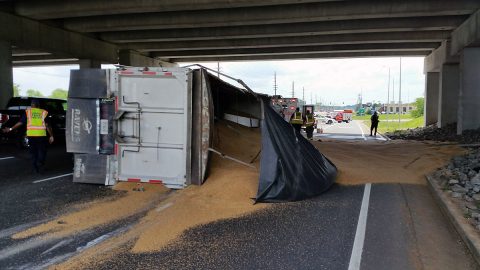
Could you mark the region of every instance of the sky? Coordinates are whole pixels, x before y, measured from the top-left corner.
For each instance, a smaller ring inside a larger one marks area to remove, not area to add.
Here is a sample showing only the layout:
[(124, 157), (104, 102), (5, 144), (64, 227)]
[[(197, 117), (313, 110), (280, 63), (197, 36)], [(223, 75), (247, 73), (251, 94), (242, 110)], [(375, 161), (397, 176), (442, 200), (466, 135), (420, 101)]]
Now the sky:
[[(220, 62), (220, 72), (242, 80), (251, 88), (257, 92), (273, 95), (274, 73), (276, 73), (277, 83), (277, 93), (285, 97), (292, 97), (292, 82), (294, 82), (295, 96), (302, 99), (304, 90), (307, 103), (321, 102), (327, 105), (349, 105), (356, 104), (358, 96), (361, 92), (363, 99), (363, 103), (370, 102), (386, 103), (388, 98), (391, 102), (393, 94), (397, 103), (399, 99), (400, 58), (370, 58), (299, 60), (234, 62)], [(23, 94), (29, 89), (40, 90), (46, 97), (56, 88), (68, 89), (70, 69), (78, 69), (76, 65), (70, 66), (14, 68), (14, 83), (19, 84)], [(425, 80), (423, 72), (424, 57), (402, 57), (401, 103), (413, 102), (415, 98), (424, 96)], [(217, 70), (217, 63), (198, 63), (213, 69)], [(388, 91), (389, 85), (389, 69), (390, 71), (390, 91)], [(108, 68), (114, 68), (108, 65), (101, 67)]]

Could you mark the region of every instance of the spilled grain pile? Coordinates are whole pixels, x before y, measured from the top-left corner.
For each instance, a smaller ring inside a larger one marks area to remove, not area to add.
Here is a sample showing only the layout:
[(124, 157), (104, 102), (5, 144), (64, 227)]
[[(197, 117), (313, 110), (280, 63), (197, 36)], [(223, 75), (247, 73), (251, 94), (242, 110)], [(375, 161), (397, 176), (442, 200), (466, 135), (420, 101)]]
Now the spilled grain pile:
[(12, 236), (15, 239), (21, 239), (44, 234), (48, 237), (63, 237), (85, 230), (90, 229), (137, 214), (137, 213), (151, 208), (153, 204), (161, 199), (168, 190), (164, 187), (159, 185), (152, 185), (144, 192), (136, 192), (131, 190), (137, 185), (134, 183), (119, 183), (113, 189), (125, 193), (124, 196), (112, 201), (95, 201), (81, 207), (79, 211), (66, 214), (55, 219), (47, 223), (36, 226)]
[[(143, 253), (156, 252), (177, 241), (182, 241), (182, 233), (191, 228), (219, 220), (238, 217), (269, 206), (265, 204), (253, 205), (251, 198), (255, 197), (257, 189), (259, 160), (253, 162), (257, 170), (212, 154), (208, 179), (203, 186), (190, 186), (163, 200), (131, 229), (127, 232), (88, 250), (54, 269), (71, 269), (94, 268), (93, 265), (119, 253), (118, 247), (132, 247), (121, 252)], [(424, 184), (424, 174), (444, 165), (454, 155), (461, 153), (462, 149), (456, 146), (447, 146), (418, 142), (403, 142), (399, 141), (383, 143), (357, 142), (313, 142), (317, 148), (337, 165), (339, 172), (337, 183), (349, 185), (369, 182), (376, 183), (403, 183)], [(221, 152), (248, 163), (256, 156), (260, 148), (260, 130), (246, 128), (230, 123), (221, 121), (215, 128), (214, 148)]]
[[(172, 241), (188, 228), (222, 219), (240, 216), (265, 207), (265, 205), (254, 205), (251, 198), (255, 197), (258, 185), (258, 170), (222, 158), (214, 154), (211, 159), (208, 179), (204, 185), (200, 187), (192, 186), (181, 192), (181, 196), (177, 196), (168, 202), (172, 206), (160, 212), (151, 211), (143, 221), (155, 223), (152, 227), (142, 232), (132, 251), (137, 252), (145, 252), (159, 250)], [(221, 122), (216, 125), (216, 134), (213, 147), (221, 152), (248, 163), (254, 158), (260, 149), (260, 130), (247, 128), (226, 122)], [(254, 163), (258, 166), (258, 159)]]
[[(68, 261), (59, 265), (54, 269), (82, 269), (86, 264), (90, 265), (115, 254), (112, 250), (127, 243), (134, 242), (131, 252), (138, 253), (158, 251), (174, 241), (179, 240), (179, 236), (188, 229), (219, 220), (237, 217), (269, 207), (265, 204), (258, 204), (254, 205), (252, 200), (256, 195), (258, 185), (259, 161), (258, 157), (253, 163), (258, 169), (251, 168), (211, 153), (209, 167), (209, 174), (206, 182), (201, 186), (190, 186), (177, 192), (160, 203), (143, 218), (129, 231), (95, 247)], [(216, 124), (213, 148), (225, 154), (247, 163), (256, 157), (261, 146), (260, 129), (252, 129), (228, 122), (222, 121)]]
[(446, 145), (431, 143), (408, 141), (372, 142), (352, 142), (324, 141), (322, 142), (314, 142), (314, 145), (336, 165), (338, 169), (337, 183), (346, 185), (370, 183), (396, 183), (425, 184), (425, 174), (445, 165), (452, 157), (463, 153), (462, 148), (452, 145)]

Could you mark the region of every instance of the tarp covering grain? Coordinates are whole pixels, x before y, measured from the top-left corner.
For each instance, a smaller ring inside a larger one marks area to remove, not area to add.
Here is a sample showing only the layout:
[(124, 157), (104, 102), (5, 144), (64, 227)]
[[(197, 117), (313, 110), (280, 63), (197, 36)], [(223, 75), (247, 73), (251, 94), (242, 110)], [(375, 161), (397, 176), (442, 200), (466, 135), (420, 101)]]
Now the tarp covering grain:
[(271, 108), (268, 100), (264, 100), (264, 117), (262, 125), (262, 152), (260, 164), (260, 169), (259, 185), (256, 200), (256, 202), (270, 202), (297, 201), (316, 196), (327, 190), (335, 181), (337, 173), (337, 169), (335, 165), (322, 154), (306, 139), (300, 134), (296, 132), (291, 125), (284, 120)]

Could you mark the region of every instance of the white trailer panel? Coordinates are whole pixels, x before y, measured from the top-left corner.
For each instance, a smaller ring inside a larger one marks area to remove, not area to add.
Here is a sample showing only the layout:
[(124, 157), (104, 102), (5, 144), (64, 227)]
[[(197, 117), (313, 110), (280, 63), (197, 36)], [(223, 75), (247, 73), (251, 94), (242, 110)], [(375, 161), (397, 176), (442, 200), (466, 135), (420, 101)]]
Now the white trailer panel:
[(122, 140), (118, 144), (118, 180), (123, 181), (148, 182), (161, 182), (171, 188), (182, 188), (190, 182), (190, 173), (191, 109), (191, 79), (189, 70), (177, 68), (171, 69), (153, 68), (146, 72), (136, 70), (116, 71), (118, 85), (116, 94), (118, 99), (118, 111), (121, 116), (118, 120), (118, 128), (117, 133)]
[(187, 174), (185, 160), (184, 149), (180, 148), (158, 148), (127, 146), (119, 146), (119, 154), (122, 156), (119, 159), (119, 169), (120, 173), (119, 178), (120, 181), (149, 182), (160, 182), (171, 188), (183, 188), (186, 184), (186, 178)]

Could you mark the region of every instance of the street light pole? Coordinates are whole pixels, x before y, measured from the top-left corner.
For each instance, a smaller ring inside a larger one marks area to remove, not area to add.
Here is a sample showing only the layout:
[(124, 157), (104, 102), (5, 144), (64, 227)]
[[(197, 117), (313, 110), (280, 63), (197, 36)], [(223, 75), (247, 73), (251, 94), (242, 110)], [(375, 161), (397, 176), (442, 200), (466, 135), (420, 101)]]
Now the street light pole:
[(402, 59), (400, 56), (400, 68), (399, 89), (399, 127), (400, 125), (401, 120), (402, 106), (401, 96), (402, 84)]
[(388, 78), (387, 95), (387, 104), (386, 109), (387, 125), (387, 131), (389, 128), (389, 103), (390, 87), (390, 73), (391, 71), (389, 66)]

